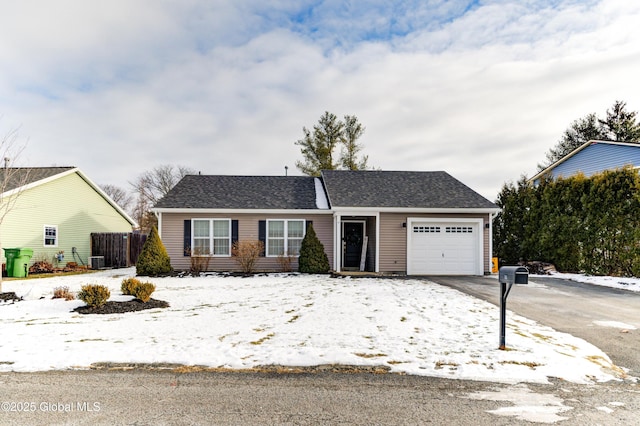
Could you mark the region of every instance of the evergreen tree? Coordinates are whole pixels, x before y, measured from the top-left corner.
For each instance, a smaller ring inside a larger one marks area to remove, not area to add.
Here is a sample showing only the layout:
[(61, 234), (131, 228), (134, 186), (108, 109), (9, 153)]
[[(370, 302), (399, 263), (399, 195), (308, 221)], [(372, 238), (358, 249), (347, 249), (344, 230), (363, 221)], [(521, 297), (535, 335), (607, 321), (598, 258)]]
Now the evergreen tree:
[(364, 133), (365, 129), (355, 116), (346, 115), (344, 118), (344, 130), (341, 140), (343, 147), (340, 162), (343, 169), (350, 170), (365, 170), (368, 168), (367, 164), (368, 156), (363, 156), (359, 160), (358, 155), (363, 148), (357, 141)]
[(640, 142), (640, 125), (636, 120), (637, 112), (633, 111), (630, 112), (626, 110), (626, 103), (622, 101), (615, 101), (614, 106), (606, 111), (606, 117), (603, 119), (598, 118), (595, 113), (589, 114), (582, 118), (573, 121), (568, 129), (566, 129), (562, 137), (558, 142), (555, 147), (550, 149), (546, 156), (546, 163), (537, 165), (540, 171), (559, 160), (574, 150), (590, 140), (603, 140), (625, 142)]
[(555, 147), (550, 149), (546, 156), (547, 163), (537, 165), (540, 171), (559, 160), (582, 145), (590, 140), (602, 140), (607, 137), (602, 133), (598, 118), (595, 113), (591, 113), (582, 118), (576, 120), (572, 122), (569, 128), (565, 130), (563, 135)]
[(335, 170), (337, 167), (333, 160), (333, 151), (339, 142), (340, 144), (344, 128), (344, 124), (333, 114), (326, 111), (321, 117), (318, 124), (313, 127), (313, 132), (303, 127), (304, 138), (296, 142), (296, 145), (300, 145), (302, 154), (305, 162), (297, 161), (296, 166), (305, 174), (311, 176), (319, 176), (321, 170)]
[(626, 102), (620, 101), (616, 101), (611, 110), (607, 110), (607, 114), (605, 119), (599, 121), (600, 126), (606, 140), (627, 142), (636, 142), (640, 141), (640, 126), (636, 121), (637, 112), (633, 111), (629, 113), (626, 109)]
[[(311, 176), (319, 176), (322, 170), (334, 170), (340, 168), (350, 170), (364, 170), (368, 168), (368, 156), (358, 157), (363, 148), (357, 141), (363, 134), (365, 129), (358, 121), (357, 117), (346, 115), (344, 121), (340, 120), (333, 114), (326, 111), (321, 117), (317, 125), (313, 126), (313, 131), (303, 127), (304, 138), (294, 142), (301, 147), (303, 161), (296, 161), (296, 167), (305, 174)], [(341, 155), (337, 162), (334, 161), (334, 150), (341, 145), (342, 147)]]
[(298, 260), (299, 266), (299, 271), (303, 273), (319, 274), (328, 273), (330, 269), (329, 261), (324, 249), (324, 246), (318, 238), (314, 230), (312, 225), (309, 225), (305, 236), (302, 241)]
[(139, 275), (153, 276), (164, 275), (172, 272), (172, 269), (169, 256), (158, 234), (158, 232), (155, 226), (153, 226), (138, 258), (136, 265), (136, 274)]

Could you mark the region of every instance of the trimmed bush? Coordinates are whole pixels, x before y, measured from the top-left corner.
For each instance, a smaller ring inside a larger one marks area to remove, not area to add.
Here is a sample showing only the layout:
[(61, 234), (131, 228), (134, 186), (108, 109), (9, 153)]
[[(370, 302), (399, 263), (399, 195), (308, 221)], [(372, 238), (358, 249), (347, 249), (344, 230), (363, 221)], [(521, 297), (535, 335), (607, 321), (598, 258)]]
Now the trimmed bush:
[(82, 286), (81, 290), (78, 294), (78, 298), (84, 302), (89, 306), (94, 308), (99, 307), (105, 304), (110, 297), (110, 293), (109, 289), (105, 286), (101, 285), (90, 285), (92, 284)]
[(134, 295), (134, 291), (137, 286), (141, 284), (142, 284), (141, 281), (135, 278), (125, 278), (127, 279), (123, 279), (121, 286), (121, 291), (123, 295)]
[(330, 269), (329, 261), (324, 249), (324, 246), (318, 238), (314, 230), (312, 225), (309, 225), (305, 236), (301, 244), (300, 254), (298, 259), (299, 267), (299, 271), (303, 273), (319, 274), (328, 273)]
[(141, 283), (136, 286), (133, 290), (133, 296), (145, 303), (149, 301), (151, 297), (151, 294), (155, 291), (156, 287), (153, 283), (144, 282), (146, 283)]
[(146, 276), (156, 276), (170, 274), (172, 270), (170, 259), (164, 246), (158, 234), (156, 227), (153, 226), (140, 254), (136, 266), (136, 274)]
[(264, 245), (262, 241), (255, 240), (253, 241), (237, 241), (233, 244), (232, 251), (232, 255), (240, 267), (243, 273), (248, 274), (254, 272), (255, 265), (260, 255), (264, 249)]

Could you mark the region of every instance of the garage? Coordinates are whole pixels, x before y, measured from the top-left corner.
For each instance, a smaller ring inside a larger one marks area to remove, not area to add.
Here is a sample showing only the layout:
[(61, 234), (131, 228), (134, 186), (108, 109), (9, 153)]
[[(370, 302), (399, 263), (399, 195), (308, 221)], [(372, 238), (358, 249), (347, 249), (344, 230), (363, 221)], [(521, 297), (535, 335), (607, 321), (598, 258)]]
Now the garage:
[(409, 219), (407, 229), (407, 273), (411, 275), (482, 275), (482, 252), (481, 221), (475, 220), (445, 220)]

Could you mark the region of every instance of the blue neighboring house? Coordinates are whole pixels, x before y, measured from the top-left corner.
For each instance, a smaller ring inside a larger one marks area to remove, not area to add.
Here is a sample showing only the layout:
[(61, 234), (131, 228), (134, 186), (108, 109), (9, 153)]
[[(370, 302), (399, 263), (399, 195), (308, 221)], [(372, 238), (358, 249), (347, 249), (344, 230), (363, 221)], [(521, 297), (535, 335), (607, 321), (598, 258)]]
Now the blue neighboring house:
[(589, 141), (529, 179), (531, 183), (538, 184), (542, 178), (547, 177), (554, 179), (562, 177), (567, 178), (575, 175), (581, 173), (588, 177), (606, 170), (613, 170), (625, 167), (631, 167), (636, 168), (640, 167), (640, 143), (635, 143), (604, 141)]

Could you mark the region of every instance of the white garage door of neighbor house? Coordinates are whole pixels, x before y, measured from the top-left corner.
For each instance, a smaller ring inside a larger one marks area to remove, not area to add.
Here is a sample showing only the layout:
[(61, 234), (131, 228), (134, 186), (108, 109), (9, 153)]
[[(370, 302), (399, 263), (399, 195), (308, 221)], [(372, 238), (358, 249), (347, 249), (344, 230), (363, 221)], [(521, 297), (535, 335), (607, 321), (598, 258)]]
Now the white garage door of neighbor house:
[(410, 222), (409, 234), (408, 267), (407, 273), (414, 275), (474, 275), (478, 273), (479, 243), (479, 228), (477, 223), (469, 222), (417, 222)]

